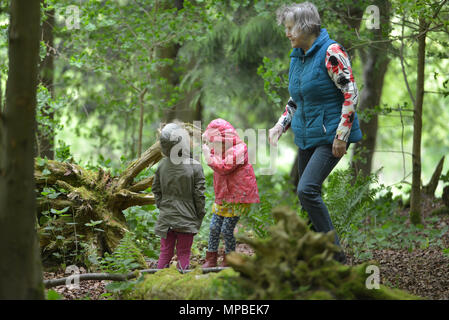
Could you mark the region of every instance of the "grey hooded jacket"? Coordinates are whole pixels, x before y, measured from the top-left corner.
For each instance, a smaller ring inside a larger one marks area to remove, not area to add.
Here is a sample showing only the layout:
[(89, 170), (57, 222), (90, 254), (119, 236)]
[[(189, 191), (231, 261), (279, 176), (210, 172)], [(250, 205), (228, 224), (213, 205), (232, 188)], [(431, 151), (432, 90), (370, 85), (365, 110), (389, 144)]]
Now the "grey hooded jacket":
[(170, 229), (180, 232), (192, 233), (196, 234), (199, 230), (205, 214), (205, 181), (203, 169), (200, 163), (192, 159), (188, 159), (187, 163), (174, 164), (168, 157), (164, 157), (161, 161), (155, 174), (152, 189), (156, 202), (160, 212), (155, 228), (155, 233), (162, 238), (166, 238), (167, 232)]

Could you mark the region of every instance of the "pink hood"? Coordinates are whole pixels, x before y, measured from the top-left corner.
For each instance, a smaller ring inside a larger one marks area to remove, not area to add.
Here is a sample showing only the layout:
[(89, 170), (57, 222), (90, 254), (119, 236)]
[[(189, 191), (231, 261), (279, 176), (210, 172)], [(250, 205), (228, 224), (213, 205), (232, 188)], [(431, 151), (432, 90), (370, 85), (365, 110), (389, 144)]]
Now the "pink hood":
[(232, 203), (260, 203), (256, 179), (252, 165), (248, 161), (248, 153), (246, 144), (241, 140), (233, 126), (225, 120), (221, 119), (216, 119), (211, 122), (206, 129), (203, 135), (203, 149), (204, 155), (208, 164), (214, 171), (214, 180), (215, 202), (220, 205), (224, 201)]

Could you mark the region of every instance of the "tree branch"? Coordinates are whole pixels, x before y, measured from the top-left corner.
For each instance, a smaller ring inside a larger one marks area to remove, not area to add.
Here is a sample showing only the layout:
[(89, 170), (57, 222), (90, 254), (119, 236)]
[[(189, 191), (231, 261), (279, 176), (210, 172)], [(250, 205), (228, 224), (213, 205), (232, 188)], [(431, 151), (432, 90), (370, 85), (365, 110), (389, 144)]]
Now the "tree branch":
[(413, 94), (409, 85), (407, 77), (405, 70), (404, 61), (404, 53), (403, 55), (404, 47), (404, 30), (405, 22), (404, 24), (405, 18), (404, 16), (403, 21), (402, 27), (402, 31), (401, 36), (402, 34), (401, 43), (400, 58), (402, 71), (405, 83), (410, 97), (414, 106), (416, 105), (415, 98), (413, 95)]
[(153, 180), (154, 180), (154, 176), (150, 176), (152, 177), (149, 177), (140, 181), (128, 188), (129, 191), (136, 192), (142, 191), (152, 186)]
[(118, 190), (125, 189), (130, 185), (135, 177), (146, 167), (152, 167), (156, 163), (162, 158), (161, 149), (159, 141), (154, 144), (147, 150), (144, 153), (140, 158), (130, 164), (127, 169), (123, 172), (118, 181), (115, 190), (120, 191)]
[(144, 194), (132, 192), (125, 189), (123, 189), (113, 195), (113, 199), (114, 203), (113, 207), (117, 207), (123, 210), (129, 207), (134, 206), (139, 206), (143, 205), (154, 204), (155, 200), (154, 195), (150, 194)]

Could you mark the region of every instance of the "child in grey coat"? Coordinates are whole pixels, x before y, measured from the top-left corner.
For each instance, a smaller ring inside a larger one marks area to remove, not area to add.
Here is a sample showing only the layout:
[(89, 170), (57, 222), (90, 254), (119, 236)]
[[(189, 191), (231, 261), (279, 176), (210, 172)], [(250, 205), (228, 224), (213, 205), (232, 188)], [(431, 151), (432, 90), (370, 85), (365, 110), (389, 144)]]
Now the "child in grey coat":
[(155, 233), (161, 237), (161, 245), (158, 265), (159, 269), (167, 267), (174, 254), (175, 246), (177, 251), (178, 267), (184, 270), (189, 268), (191, 249), (194, 235), (198, 232), (205, 214), (205, 178), (201, 164), (190, 157), (190, 138), (185, 129), (174, 123), (169, 123), (162, 129), (160, 140), (162, 152), (165, 156), (160, 162), (154, 177), (152, 189), (160, 213), (155, 228)]

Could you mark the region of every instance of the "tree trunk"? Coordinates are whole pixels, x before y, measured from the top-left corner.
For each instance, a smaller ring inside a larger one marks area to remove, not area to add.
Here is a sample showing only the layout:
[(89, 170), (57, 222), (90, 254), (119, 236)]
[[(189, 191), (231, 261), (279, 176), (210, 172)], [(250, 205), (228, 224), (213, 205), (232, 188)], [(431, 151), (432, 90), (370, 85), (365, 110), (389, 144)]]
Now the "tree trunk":
[(442, 196), (442, 200), (445, 205), (449, 208), (449, 186), (445, 186), (447, 187), (444, 187)]
[(413, 152), (412, 173), (412, 182), (410, 208), (410, 219), (412, 223), (416, 225), (421, 223), (421, 149), (422, 127), (422, 116), (424, 93), (425, 69), (426, 35), (427, 24), (425, 19), (421, 17), (419, 21), (418, 52), (417, 81), (416, 102), (414, 110)]
[[(357, 111), (360, 115), (373, 109), (380, 104), (385, 75), (389, 64), (388, 50), (389, 42), (380, 42), (359, 51), (362, 62), (363, 70), (363, 79), (364, 87), (361, 93)], [(378, 125), (378, 116), (375, 112), (369, 115), (367, 121), (359, 119), (360, 127), (364, 137), (362, 141), (355, 145), (354, 155), (352, 165), (356, 175), (360, 172), (366, 176), (370, 174), (372, 169), (372, 162), (376, 141)], [(381, 18), (380, 29), (375, 29), (368, 31), (374, 34), (373, 40), (385, 40), (389, 33), (390, 25), (390, 5), (389, 1), (382, 0), (375, 3), (380, 7)]]
[[(203, 106), (201, 102), (201, 94), (197, 91), (202, 89), (194, 85), (193, 88), (187, 90), (183, 90), (180, 98), (176, 103), (176, 105), (170, 108), (165, 111), (164, 122), (170, 122), (176, 119), (182, 122), (186, 122), (201, 121), (202, 119)], [(176, 72), (174, 66), (164, 66), (159, 68), (159, 71), (162, 78), (166, 79), (172, 88), (176, 87), (180, 85), (180, 80), (179, 73)], [(178, 53), (181, 47), (180, 44), (172, 43), (166, 46), (158, 48), (157, 53), (158, 58), (170, 59), (176, 61)], [(179, 10), (183, 9), (184, 0), (176, 0), (167, 3), (167, 7), (170, 4), (172, 8)], [(185, 69), (193, 68), (195, 61), (191, 61)]]
[(429, 182), (426, 186), (424, 186), (422, 191), (427, 195), (433, 197), (435, 196), (435, 192), (437, 188), (440, 178), (443, 169), (445, 156), (443, 156), (440, 160)]
[(139, 127), (138, 147), (138, 157), (140, 157), (142, 153), (143, 134), (144, 118), (144, 97), (147, 91), (147, 88), (146, 88), (140, 92), (139, 95), (140, 116)]
[[(53, 28), (55, 23), (55, 9), (46, 11), (46, 19), (43, 23), (42, 28), (42, 38), (47, 48), (47, 53), (41, 64), (41, 82), (46, 87), (52, 98), (54, 97), (54, 53), (51, 51), (54, 46)], [(47, 126), (38, 132), (38, 146), (39, 156), (43, 158), (54, 159), (54, 132), (53, 128)], [(54, 121), (54, 111), (49, 106), (45, 106), (43, 113), (49, 117), (50, 121)], [(41, 0), (42, 4), (45, 1)]]
[[(172, 90), (179, 85), (180, 81), (179, 74), (175, 70), (174, 65), (165, 65), (158, 68), (161, 77), (165, 79), (170, 86), (160, 89), (161, 92), (168, 91), (164, 94), (170, 95)], [(156, 50), (156, 55), (158, 59), (169, 59), (174, 61), (175, 63), (179, 50), (182, 47), (176, 43), (170, 43), (163, 47), (158, 47)], [(176, 119), (188, 122), (190, 119), (185, 119), (181, 113), (182, 106), (181, 105), (181, 101), (178, 101), (175, 106), (165, 110), (164, 115), (164, 122), (171, 122)], [(183, 7), (183, 0), (166, 1), (163, 5), (167, 8), (175, 8), (180, 11)], [(167, 97), (166, 101), (170, 101), (169, 97)]]
[(40, 1), (12, 0), (10, 14), (9, 41), (9, 66), (6, 95), (6, 105), (3, 113), (0, 117), (0, 150), (0, 210), (0, 299), (44, 299), (42, 270), (35, 227), (35, 215), (36, 205), (35, 186), (33, 174), (33, 167), (35, 147), (36, 121), (36, 96), (40, 29)]

